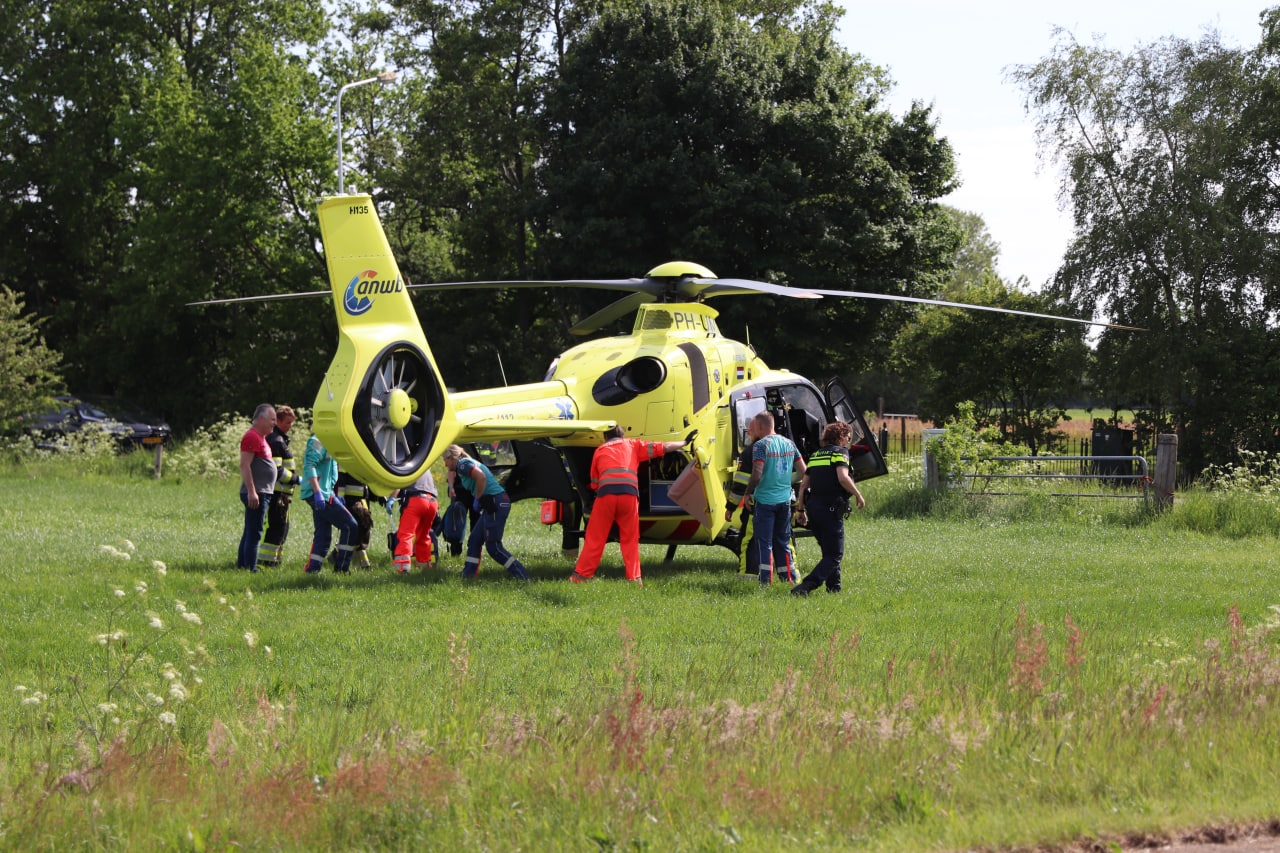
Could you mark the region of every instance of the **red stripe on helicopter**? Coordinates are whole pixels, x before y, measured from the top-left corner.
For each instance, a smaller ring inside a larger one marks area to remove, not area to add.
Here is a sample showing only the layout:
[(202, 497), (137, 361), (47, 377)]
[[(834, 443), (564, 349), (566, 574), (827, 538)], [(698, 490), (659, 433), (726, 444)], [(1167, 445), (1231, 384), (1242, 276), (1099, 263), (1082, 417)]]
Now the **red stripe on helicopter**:
[(661, 539), (663, 541), (688, 541), (693, 539), (701, 528), (701, 523), (693, 519), (687, 519), (677, 523), (675, 527), (668, 532), (662, 532), (671, 523), (664, 521), (650, 521), (640, 520), (640, 533), (642, 539), (649, 537)]

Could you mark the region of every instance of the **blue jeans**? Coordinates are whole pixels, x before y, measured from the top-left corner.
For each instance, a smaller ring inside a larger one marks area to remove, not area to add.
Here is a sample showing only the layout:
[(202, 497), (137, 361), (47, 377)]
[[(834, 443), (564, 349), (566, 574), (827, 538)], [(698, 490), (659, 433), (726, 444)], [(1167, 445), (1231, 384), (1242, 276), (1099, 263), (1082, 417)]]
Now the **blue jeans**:
[(788, 562), (791, 513), (790, 502), (775, 504), (756, 504), (753, 513), (753, 523), (757, 554), (757, 565), (761, 583), (768, 583), (770, 579), (771, 567), (775, 568), (779, 576), (794, 581)]
[(245, 507), (244, 526), (237, 557), (237, 568), (243, 568), (257, 572), (258, 544), (262, 534), (266, 512), (271, 499), (271, 493), (258, 493), (259, 504), (257, 508), (249, 508), (246, 491), (241, 490), (240, 498)]
[(821, 550), (822, 558), (802, 583), (807, 590), (815, 590), (825, 583), (829, 591), (838, 592), (841, 588), (841, 566), (844, 548), (844, 505), (840, 500), (826, 501), (811, 494), (806, 504), (810, 526)]
[(315, 531), (306, 571), (314, 573), (320, 571), (323, 561), (329, 550), (332, 539), (332, 529), (336, 526), (339, 531), (339, 537), (334, 567), (335, 571), (343, 572), (349, 570), (358, 525), (355, 519), (339, 498), (335, 497), (318, 510), (312, 507)]
[(478, 521), (473, 524), (467, 542), (467, 551), (462, 574), (463, 579), (477, 577), (482, 547), (513, 576), (521, 580), (529, 580), (528, 570), (503, 546), (502, 539), (511, 505), (509, 497), (505, 492), (491, 497), (493, 509), (482, 506)]

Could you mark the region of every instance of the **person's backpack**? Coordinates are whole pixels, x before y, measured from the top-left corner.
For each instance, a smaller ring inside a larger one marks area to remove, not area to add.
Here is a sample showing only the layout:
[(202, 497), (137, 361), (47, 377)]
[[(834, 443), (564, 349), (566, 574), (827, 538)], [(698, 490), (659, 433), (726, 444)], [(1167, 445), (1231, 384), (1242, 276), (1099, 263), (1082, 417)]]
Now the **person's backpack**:
[(456, 556), (461, 553), (462, 544), (465, 537), (468, 518), (468, 507), (461, 501), (455, 499), (450, 503), (443, 516), (441, 536), (450, 546), (450, 554)]

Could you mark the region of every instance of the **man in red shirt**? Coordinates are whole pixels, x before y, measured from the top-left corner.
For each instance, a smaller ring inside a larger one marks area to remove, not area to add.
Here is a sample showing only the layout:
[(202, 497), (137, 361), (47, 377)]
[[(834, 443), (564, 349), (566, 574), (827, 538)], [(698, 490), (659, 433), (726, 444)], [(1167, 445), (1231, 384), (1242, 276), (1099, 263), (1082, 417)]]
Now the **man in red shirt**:
[(616, 521), (619, 531), (619, 540), (627, 580), (642, 585), (639, 549), (639, 467), (640, 463), (683, 448), (690, 442), (652, 442), (625, 438), (625, 429), (619, 424), (611, 431), (609, 440), (595, 450), (592, 461), (590, 487), (596, 494), (585, 533), (584, 544), (571, 578), (575, 582), (583, 582), (594, 577), (612, 526)]
[(277, 413), (273, 406), (263, 403), (255, 409), (251, 426), (241, 438), (239, 467), (241, 475), (240, 498), (245, 507), (244, 526), (238, 552), (237, 567), (257, 572), (259, 542), (268, 505), (271, 500), (277, 475), (277, 468), (265, 436), (271, 432), (277, 421)]

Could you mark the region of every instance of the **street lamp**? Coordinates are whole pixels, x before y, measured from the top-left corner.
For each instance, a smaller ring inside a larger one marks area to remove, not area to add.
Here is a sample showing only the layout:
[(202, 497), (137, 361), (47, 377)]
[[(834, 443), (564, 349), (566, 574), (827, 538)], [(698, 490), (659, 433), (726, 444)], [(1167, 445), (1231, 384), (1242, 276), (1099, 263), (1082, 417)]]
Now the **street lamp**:
[(344, 195), (344, 151), (342, 121), (342, 96), (349, 89), (377, 82), (382, 83), (388, 83), (397, 80), (397, 71), (384, 71), (376, 76), (343, 85), (339, 90), (337, 97), (336, 119), (337, 127), (338, 181), (338, 195)]

